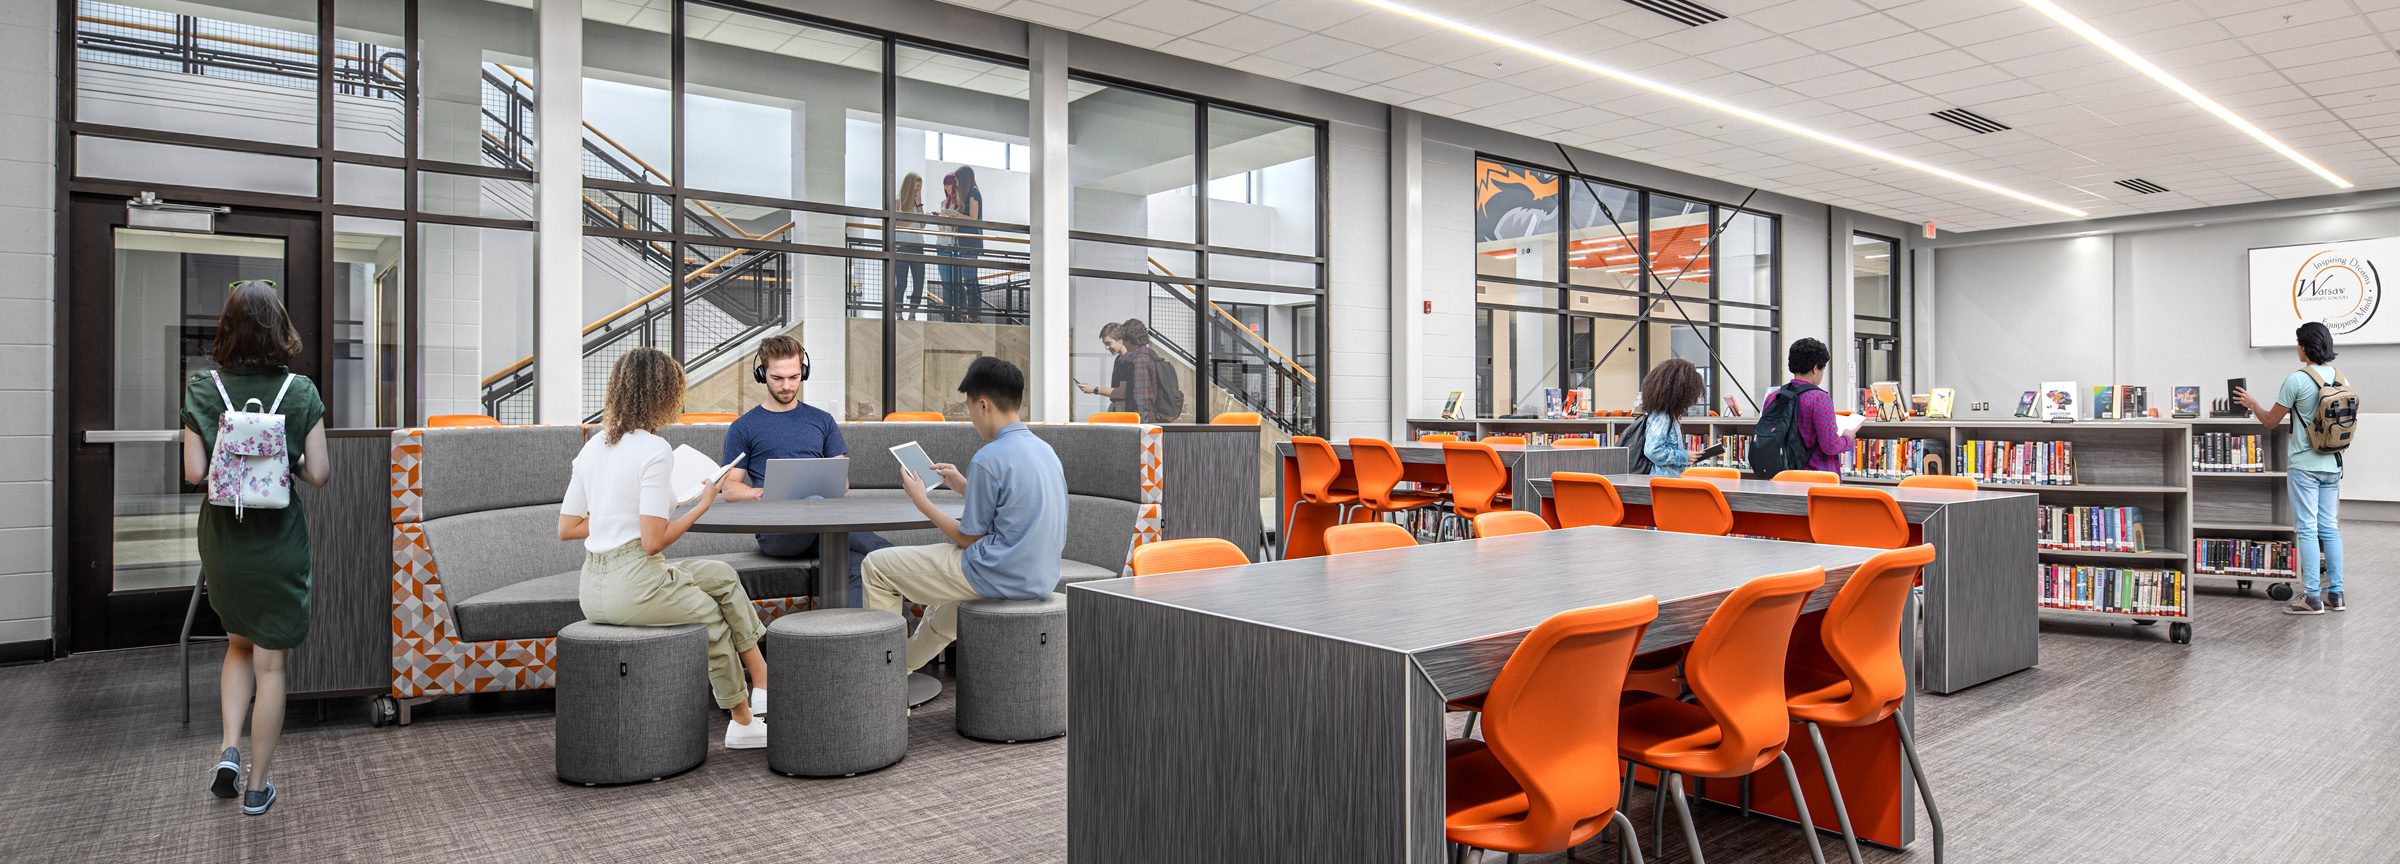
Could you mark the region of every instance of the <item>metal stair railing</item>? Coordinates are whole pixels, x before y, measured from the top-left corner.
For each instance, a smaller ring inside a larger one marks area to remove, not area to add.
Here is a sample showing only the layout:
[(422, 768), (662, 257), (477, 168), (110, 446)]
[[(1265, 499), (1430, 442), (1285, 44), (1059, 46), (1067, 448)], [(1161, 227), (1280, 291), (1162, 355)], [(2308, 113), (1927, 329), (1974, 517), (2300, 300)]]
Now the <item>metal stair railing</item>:
[[(1170, 312), (1207, 323), (1200, 339), (1225, 334), (1235, 338), (1216, 341), (1212, 345), (1232, 344), (1238, 354), (1234, 358), (1212, 357), (1213, 374), (1204, 376), (1247, 409), (1257, 412), (1287, 434), (1302, 434), (1315, 428), (1318, 381), (1311, 372), (1212, 301), (1204, 313), (1196, 295), (1189, 286), (1153, 280), (1151, 320), (1160, 320), (1155, 303), (1160, 296), (1170, 298), (1177, 304)], [(1197, 354), (1154, 330), (1152, 344), (1164, 346), (1168, 353), (1198, 371)], [(1241, 373), (1255, 367), (1269, 370), (1262, 387), (1254, 392)], [(1148, 263), (1154, 274), (1172, 277), (1176, 274), (1152, 258)]]

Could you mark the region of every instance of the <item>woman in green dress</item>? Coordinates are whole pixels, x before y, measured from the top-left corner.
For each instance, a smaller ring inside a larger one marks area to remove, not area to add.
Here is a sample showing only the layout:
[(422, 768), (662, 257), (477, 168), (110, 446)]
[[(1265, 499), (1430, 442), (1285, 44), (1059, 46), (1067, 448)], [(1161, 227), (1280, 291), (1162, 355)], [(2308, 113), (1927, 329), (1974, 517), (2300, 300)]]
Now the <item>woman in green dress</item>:
[[(243, 795), (244, 813), (259, 816), (271, 807), (277, 794), (266, 776), (284, 717), (286, 652), (306, 639), (310, 624), (311, 557), (306, 518), (300, 499), (295, 495), (284, 509), (235, 508), (203, 503), (198, 519), (197, 542), (208, 599), (230, 637), (220, 676), (221, 756), (211, 771), (213, 795), (234, 798), (242, 769), (238, 738), (246, 712), (251, 724), (251, 759)], [(322, 421), (327, 409), (311, 379), (291, 374), (285, 364), (303, 348), (273, 282), (252, 279), (230, 286), (211, 356), (222, 369), (193, 375), (187, 380), (183, 403), (183, 478), (186, 483), (204, 484), (228, 397), (238, 405), (254, 398), (285, 418), (286, 453), (299, 456), (290, 468), (293, 478), (322, 487), (330, 474)]]

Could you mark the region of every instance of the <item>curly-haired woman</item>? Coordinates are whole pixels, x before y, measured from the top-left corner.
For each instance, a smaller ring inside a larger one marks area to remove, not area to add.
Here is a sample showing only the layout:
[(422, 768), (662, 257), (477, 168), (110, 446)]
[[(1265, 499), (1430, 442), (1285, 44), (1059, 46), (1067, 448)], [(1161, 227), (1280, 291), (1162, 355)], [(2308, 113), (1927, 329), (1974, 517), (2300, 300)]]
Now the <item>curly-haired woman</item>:
[(1652, 476), (1679, 477), (1692, 460), (1679, 420), (1701, 397), (1703, 382), (1694, 365), (1686, 360), (1676, 358), (1662, 361), (1651, 369), (1641, 384), (1642, 409), (1645, 413), (1645, 454), (1652, 463)]
[(757, 643), (765, 631), (733, 568), (722, 562), (705, 560), (667, 561), (662, 555), (717, 499), (723, 475), (706, 482), (694, 507), (673, 517), (675, 498), (671, 485), (673, 448), (655, 432), (677, 419), (684, 402), (685, 375), (680, 365), (657, 349), (638, 348), (618, 359), (606, 388), (603, 429), (589, 440), (575, 459), (557, 530), (560, 541), (582, 540), (588, 554), (579, 579), (581, 610), (594, 623), (634, 626), (706, 625), (709, 638), (709, 676), (717, 704), (733, 713), (724, 738), (728, 749), (754, 749), (766, 745), (764, 691), (767, 669)]

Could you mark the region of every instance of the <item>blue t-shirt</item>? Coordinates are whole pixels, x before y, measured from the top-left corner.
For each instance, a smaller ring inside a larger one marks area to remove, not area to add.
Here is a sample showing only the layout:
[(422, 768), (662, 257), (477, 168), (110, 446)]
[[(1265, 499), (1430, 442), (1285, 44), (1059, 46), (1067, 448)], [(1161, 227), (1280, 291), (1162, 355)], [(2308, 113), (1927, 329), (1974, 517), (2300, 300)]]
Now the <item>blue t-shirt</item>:
[[(2341, 467), (2334, 454), (2316, 452), (2309, 442), (2306, 429), (2319, 408), (2319, 387), (2306, 370), (2295, 370), (2283, 381), (2274, 404), (2289, 409), (2293, 427), (2289, 436), (2289, 465), (2290, 469), (2339, 474)], [(2337, 370), (2327, 365), (2313, 365), (2313, 369), (2329, 383), (2334, 379)]]
[(1057, 588), (1066, 533), (1067, 493), (1062, 466), (1052, 448), (1019, 422), (1002, 428), (974, 457), (967, 472), (966, 502), (958, 525), (961, 533), (982, 537), (966, 549), (961, 565), (965, 576), (980, 596), (997, 599), (1039, 599), (1047, 596)]
[(848, 451), (834, 418), (826, 411), (801, 402), (789, 411), (772, 411), (763, 406), (755, 407), (733, 422), (725, 435), (721, 464), (747, 452), (745, 465), (750, 486), (763, 486), (767, 460), (785, 458), (822, 458), (848, 455)]

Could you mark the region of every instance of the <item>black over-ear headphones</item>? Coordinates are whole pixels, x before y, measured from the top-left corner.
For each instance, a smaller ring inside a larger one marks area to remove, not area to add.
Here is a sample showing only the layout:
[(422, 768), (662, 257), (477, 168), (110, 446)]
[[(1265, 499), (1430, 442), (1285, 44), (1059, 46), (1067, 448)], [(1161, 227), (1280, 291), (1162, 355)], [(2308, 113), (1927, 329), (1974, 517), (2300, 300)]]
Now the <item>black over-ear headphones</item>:
[[(801, 379), (804, 382), (810, 379), (811, 367), (807, 353), (804, 348), (801, 355)], [(763, 384), (768, 383), (763, 361), (754, 365), (754, 381)]]

